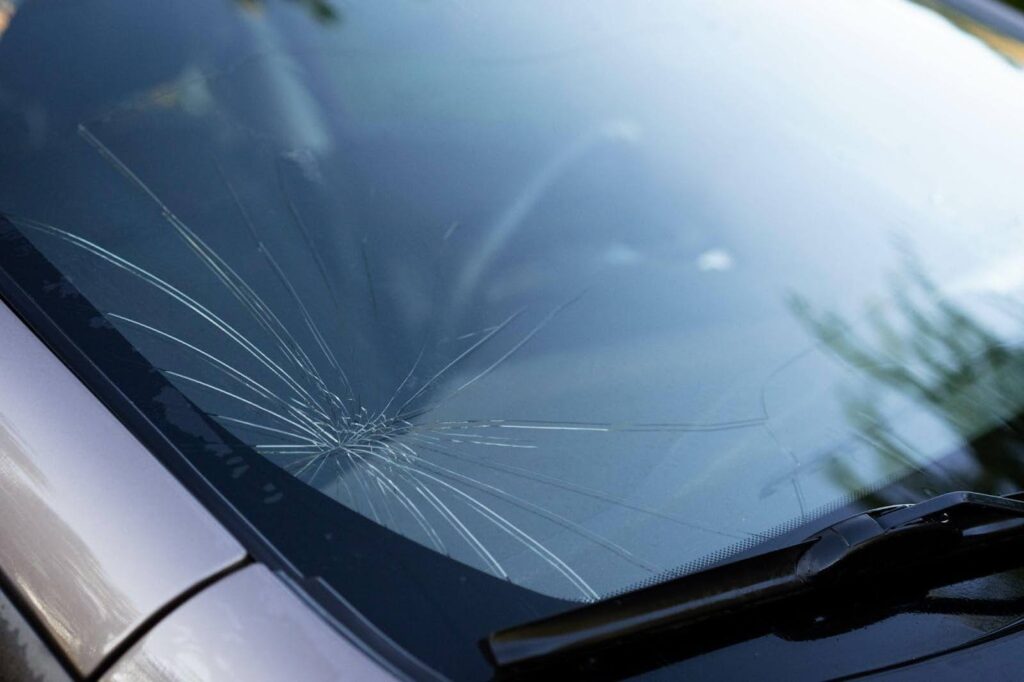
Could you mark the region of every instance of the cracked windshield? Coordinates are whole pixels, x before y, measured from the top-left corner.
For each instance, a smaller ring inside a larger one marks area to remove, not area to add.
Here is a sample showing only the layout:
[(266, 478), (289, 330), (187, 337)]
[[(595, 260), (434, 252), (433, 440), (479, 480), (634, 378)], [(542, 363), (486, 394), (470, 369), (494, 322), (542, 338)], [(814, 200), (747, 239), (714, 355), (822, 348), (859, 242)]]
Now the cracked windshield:
[[(904, 496), (1004, 485), (983, 469), (934, 467), (968, 442), (1010, 424), (1023, 408), (1024, 210), (1019, 183), (1024, 167), (1024, 82), (1013, 60), (932, 7), (895, 0), (772, 3), (652, 2), (644, 11), (622, 2), (458, 2), (451, 0), (348, 2), (0, 2), (0, 202), (3, 255), (36, 253), (57, 272), (38, 288), (43, 307), (91, 305), (88, 322), (64, 331), (84, 341), (102, 332), (126, 339), (135, 352), (108, 365), (164, 382), (156, 398), (121, 387), (198, 467), (217, 457), (229, 464), (220, 487), (253, 489), (250, 506), (271, 508), (275, 521), (303, 534), (304, 509), (252, 472), (264, 465), (301, 484), (304, 496), (461, 567), (564, 602), (591, 601), (722, 559), (926, 469), (929, 484)], [(303, 551), (346, 552), (346, 538), (305, 533)], [(218, 451), (185, 442), (205, 429), (232, 445)], [(198, 414), (192, 426), (172, 406), (183, 397)], [(95, 343), (88, 352), (102, 366), (109, 351)]]

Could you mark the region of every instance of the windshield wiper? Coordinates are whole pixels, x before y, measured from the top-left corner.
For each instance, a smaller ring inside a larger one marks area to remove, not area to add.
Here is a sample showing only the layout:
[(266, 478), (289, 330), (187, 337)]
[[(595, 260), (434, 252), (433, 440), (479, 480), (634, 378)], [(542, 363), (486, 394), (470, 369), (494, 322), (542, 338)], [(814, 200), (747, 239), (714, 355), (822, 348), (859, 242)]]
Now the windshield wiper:
[[(499, 670), (516, 670), (596, 652), (608, 646), (626, 645), (663, 632), (747, 623), (754, 618), (786, 617), (798, 603), (825, 601), (829, 595), (848, 597), (860, 588), (879, 592), (931, 581), (969, 559), (971, 570), (984, 569), (984, 556), (1007, 558), (1006, 552), (997, 552), (1010, 542), (1024, 539), (1024, 492), (1000, 497), (972, 492), (951, 492), (914, 504), (883, 507), (849, 517), (791, 545), (630, 592), (545, 619), (492, 633), (481, 645)], [(1024, 564), (1023, 556), (1015, 564)]]

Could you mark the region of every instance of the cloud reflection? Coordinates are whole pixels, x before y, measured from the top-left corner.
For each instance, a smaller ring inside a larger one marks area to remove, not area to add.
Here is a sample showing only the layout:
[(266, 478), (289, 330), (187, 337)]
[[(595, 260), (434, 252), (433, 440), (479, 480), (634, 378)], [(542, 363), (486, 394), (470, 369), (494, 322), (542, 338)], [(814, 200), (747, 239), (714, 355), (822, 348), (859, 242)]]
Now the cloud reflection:
[[(0, 533), (0, 559), (9, 579), (59, 642), (63, 643), (73, 660), (100, 661), (109, 646), (97, 633), (123, 633), (126, 624), (134, 621), (138, 614), (125, 595), (115, 588), (101, 563), (74, 531), (52, 508), (46, 501), (47, 478), (33, 463), (30, 448), (18, 435), (13, 425), (0, 414), (0, 496), (7, 512)], [(89, 623), (90, 636), (83, 637), (82, 626)]]

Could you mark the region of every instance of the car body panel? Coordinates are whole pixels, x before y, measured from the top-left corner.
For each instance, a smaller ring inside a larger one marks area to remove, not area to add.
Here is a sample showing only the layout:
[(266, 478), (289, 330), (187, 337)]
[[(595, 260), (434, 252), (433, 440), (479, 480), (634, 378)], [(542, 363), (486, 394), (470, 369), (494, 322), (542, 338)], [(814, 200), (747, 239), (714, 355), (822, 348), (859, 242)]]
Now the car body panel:
[(104, 682), (124, 682), (141, 679), (157, 682), (180, 680), (200, 682), (233, 679), (255, 682), (291, 679), (313, 682), (332, 680), (389, 680), (394, 679), (362, 652), (331, 629), (319, 616), (288, 589), (283, 582), (263, 565), (251, 565), (224, 578), (195, 596), (163, 620), (123, 656), (103, 677)]
[(0, 532), (0, 565), (12, 593), (42, 625), (76, 670), (85, 676), (96, 670), (137, 627), (188, 590), (246, 559), (244, 548), (188, 493), (6, 306), (0, 305), (0, 334), (5, 350), (0, 355), (0, 516), (6, 520)]
[(36, 682), (71, 682), (72, 678), (39, 635), (25, 619), (17, 607), (4, 593), (0, 591), (0, 680), (32, 680)]
[(875, 673), (873, 679), (889, 682), (900, 680), (1001, 680), (1010, 681), (1020, 679), (1020, 653), (1024, 645), (1024, 636), (1017, 625), (1002, 632), (997, 636), (975, 645), (889, 668)]

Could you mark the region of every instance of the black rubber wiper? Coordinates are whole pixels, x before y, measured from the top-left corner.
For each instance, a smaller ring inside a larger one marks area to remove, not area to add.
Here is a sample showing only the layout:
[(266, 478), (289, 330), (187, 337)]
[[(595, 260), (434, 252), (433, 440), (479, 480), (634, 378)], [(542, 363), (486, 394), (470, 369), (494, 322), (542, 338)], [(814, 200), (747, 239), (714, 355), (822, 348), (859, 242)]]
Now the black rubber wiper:
[[(885, 590), (897, 585), (926, 582), (966, 560), (977, 570), (984, 555), (1007, 555), (999, 551), (1012, 541), (1024, 540), (1024, 492), (1000, 497), (972, 492), (951, 492), (914, 504), (885, 507), (861, 513), (834, 524), (795, 544), (627, 593), (545, 619), (493, 633), (481, 645), (499, 670), (525, 669), (634, 642), (662, 632), (740, 624), (754, 618), (784, 616), (798, 603), (854, 594), (856, 589)], [(1016, 564), (1024, 565), (1024, 553)]]

